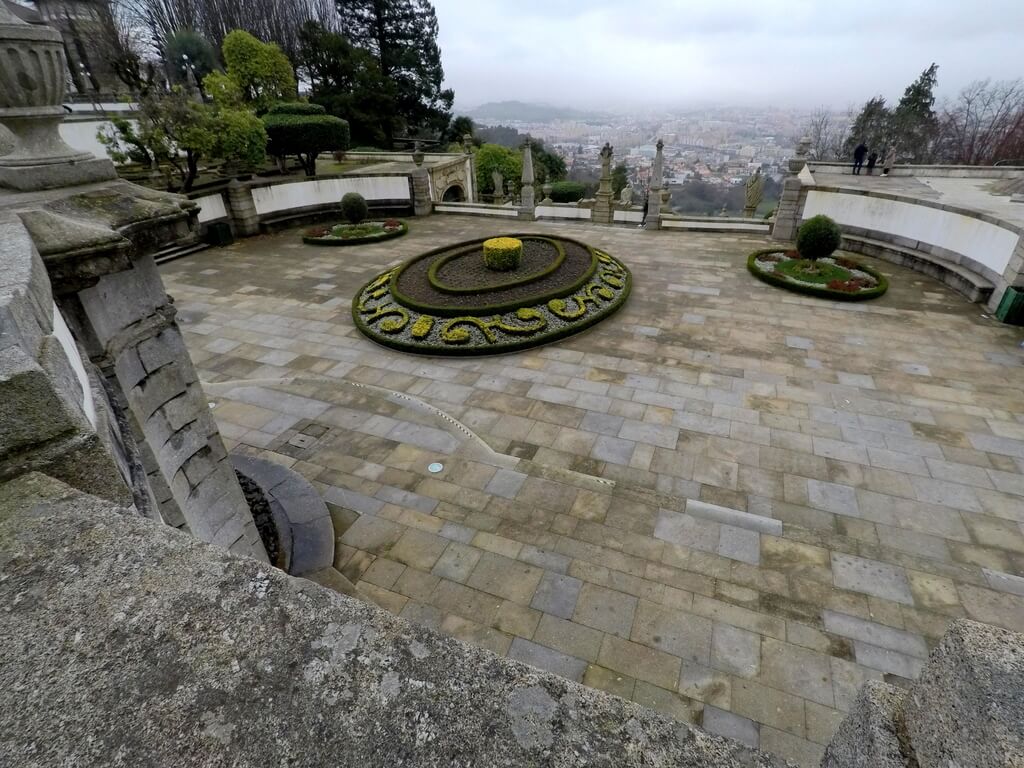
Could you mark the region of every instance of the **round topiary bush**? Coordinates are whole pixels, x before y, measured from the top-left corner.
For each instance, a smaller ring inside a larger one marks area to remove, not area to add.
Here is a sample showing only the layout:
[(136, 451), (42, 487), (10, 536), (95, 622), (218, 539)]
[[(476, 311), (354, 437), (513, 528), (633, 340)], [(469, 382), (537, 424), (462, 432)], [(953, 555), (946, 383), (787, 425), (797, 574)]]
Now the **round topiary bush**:
[(796, 248), (802, 258), (813, 260), (829, 256), (840, 246), (842, 234), (840, 229), (834, 220), (827, 216), (819, 214), (805, 221), (799, 228), (796, 241)]
[(485, 264), (489, 269), (497, 271), (507, 271), (515, 269), (521, 264), (523, 245), (522, 241), (516, 238), (506, 237), (499, 237), (486, 240), (483, 244), (483, 259)]
[(352, 224), (358, 224), (366, 218), (368, 214), (368, 206), (364, 197), (360, 193), (351, 192), (345, 194), (341, 201), (341, 208), (342, 214), (347, 221)]

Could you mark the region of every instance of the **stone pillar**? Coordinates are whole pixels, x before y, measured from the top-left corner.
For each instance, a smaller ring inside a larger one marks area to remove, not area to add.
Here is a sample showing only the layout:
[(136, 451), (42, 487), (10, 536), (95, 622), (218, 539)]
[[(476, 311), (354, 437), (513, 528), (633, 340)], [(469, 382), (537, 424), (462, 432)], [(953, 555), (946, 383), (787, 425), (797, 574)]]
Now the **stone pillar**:
[(607, 141), (600, 153), (601, 163), (601, 174), (598, 191), (595, 196), (596, 201), (592, 214), (592, 221), (605, 224), (611, 224), (613, 220), (612, 190), (611, 183), (611, 164), (613, 149)]
[(236, 237), (245, 237), (259, 234), (259, 218), (250, 187), (246, 184), (240, 183), (236, 177), (229, 182), (227, 189), (227, 207), (229, 212), (234, 233)]
[(463, 145), (466, 156), (466, 202), (477, 202), (477, 188), (475, 173), (475, 157), (471, 134), (465, 134), (463, 137)]
[(533, 220), (535, 205), (534, 174), (531, 145), (528, 139), (523, 150), (521, 199), (519, 212), (520, 218)]
[(807, 152), (810, 146), (810, 138), (804, 137), (799, 142), (795, 156), (789, 160), (790, 175), (784, 180), (778, 208), (772, 230), (772, 237), (777, 240), (789, 241), (794, 240), (801, 215), (801, 192), (802, 184), (799, 175), (806, 165)]
[(149, 487), (165, 522), (188, 529), (200, 539), (265, 561), (267, 556), (175, 320), (176, 309), (166, 293), (152, 255), (158, 248), (194, 241), (195, 205), (185, 199), (119, 182), (85, 192), (61, 190), (45, 199), (30, 199), (18, 214), (40, 252), (48, 271), (55, 298), (74, 335), (104, 379), (115, 403), (140, 445), (142, 464), (150, 479)]
[(652, 178), (648, 196), (648, 204), (646, 216), (646, 227), (650, 229), (660, 229), (661, 224), (660, 219), (662, 204), (662, 194), (664, 183), (664, 172), (663, 167), (664, 161), (663, 154), (664, 142), (659, 138), (656, 147), (656, 153), (652, 169)]
[(430, 186), (429, 171), (423, 165), (424, 155), (417, 142), (412, 156), (416, 167), (411, 176), (414, 216), (426, 216), (432, 213), (432, 201), (430, 193)]

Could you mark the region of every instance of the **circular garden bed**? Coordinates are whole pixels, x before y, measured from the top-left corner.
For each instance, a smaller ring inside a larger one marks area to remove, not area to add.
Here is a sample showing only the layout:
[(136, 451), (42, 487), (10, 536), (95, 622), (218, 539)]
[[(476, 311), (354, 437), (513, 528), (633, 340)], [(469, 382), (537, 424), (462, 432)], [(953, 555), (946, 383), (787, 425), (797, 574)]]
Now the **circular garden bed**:
[(352, 310), (356, 326), (368, 337), (387, 346), (415, 353), (446, 355), (474, 355), (507, 352), (543, 344), (578, 332), (611, 315), (624, 304), (631, 287), (631, 273), (620, 261), (602, 251), (563, 236), (508, 235), (522, 245), (517, 258), (503, 260), (498, 269), (484, 261), (485, 241), (491, 254), (494, 248), (515, 249), (515, 242), (474, 240), (434, 249), (374, 278), (355, 295)]
[(366, 221), (356, 224), (339, 224), (327, 227), (316, 227), (305, 231), (303, 235), (303, 242), (313, 245), (342, 246), (372, 243), (390, 239), (407, 234), (408, 228), (405, 222), (394, 219), (383, 221)]
[(847, 258), (833, 255), (814, 259), (802, 258), (796, 250), (777, 248), (756, 251), (749, 256), (747, 264), (749, 271), (764, 282), (799, 293), (843, 301), (856, 301), (877, 298), (886, 292), (888, 285), (886, 278), (876, 270)]

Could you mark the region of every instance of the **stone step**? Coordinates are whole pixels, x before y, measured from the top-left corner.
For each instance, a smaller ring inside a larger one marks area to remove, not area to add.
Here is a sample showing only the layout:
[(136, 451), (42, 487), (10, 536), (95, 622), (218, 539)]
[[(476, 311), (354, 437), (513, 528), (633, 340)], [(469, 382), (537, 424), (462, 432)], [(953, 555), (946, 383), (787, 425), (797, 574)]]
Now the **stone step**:
[(901, 713), (907, 694), (905, 690), (877, 681), (868, 681), (860, 690), (848, 715), (843, 721), (826, 749), (820, 768), (905, 768), (910, 762), (906, 759), (898, 732)]
[(960, 768), (1018, 768), (1024, 764), (1024, 635), (977, 622), (961, 620), (953, 623), (941, 642), (932, 652), (919, 679), (912, 686), (904, 705), (904, 717), (907, 733), (921, 768), (956, 766)]
[(164, 264), (205, 250), (211, 248), (210, 244), (203, 242), (198, 242), (184, 246), (173, 246), (157, 252), (154, 256), (154, 260), (156, 264)]

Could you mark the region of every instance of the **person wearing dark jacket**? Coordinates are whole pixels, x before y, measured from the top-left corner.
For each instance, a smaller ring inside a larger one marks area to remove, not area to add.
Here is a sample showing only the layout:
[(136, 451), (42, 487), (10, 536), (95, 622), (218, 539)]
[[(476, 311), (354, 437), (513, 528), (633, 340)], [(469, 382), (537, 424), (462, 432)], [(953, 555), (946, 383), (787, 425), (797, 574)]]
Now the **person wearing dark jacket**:
[(867, 159), (867, 175), (872, 175), (878, 159), (878, 152), (871, 152)]
[(868, 147), (862, 142), (855, 148), (854, 152), (853, 175), (859, 175), (864, 162), (865, 158), (868, 153)]

